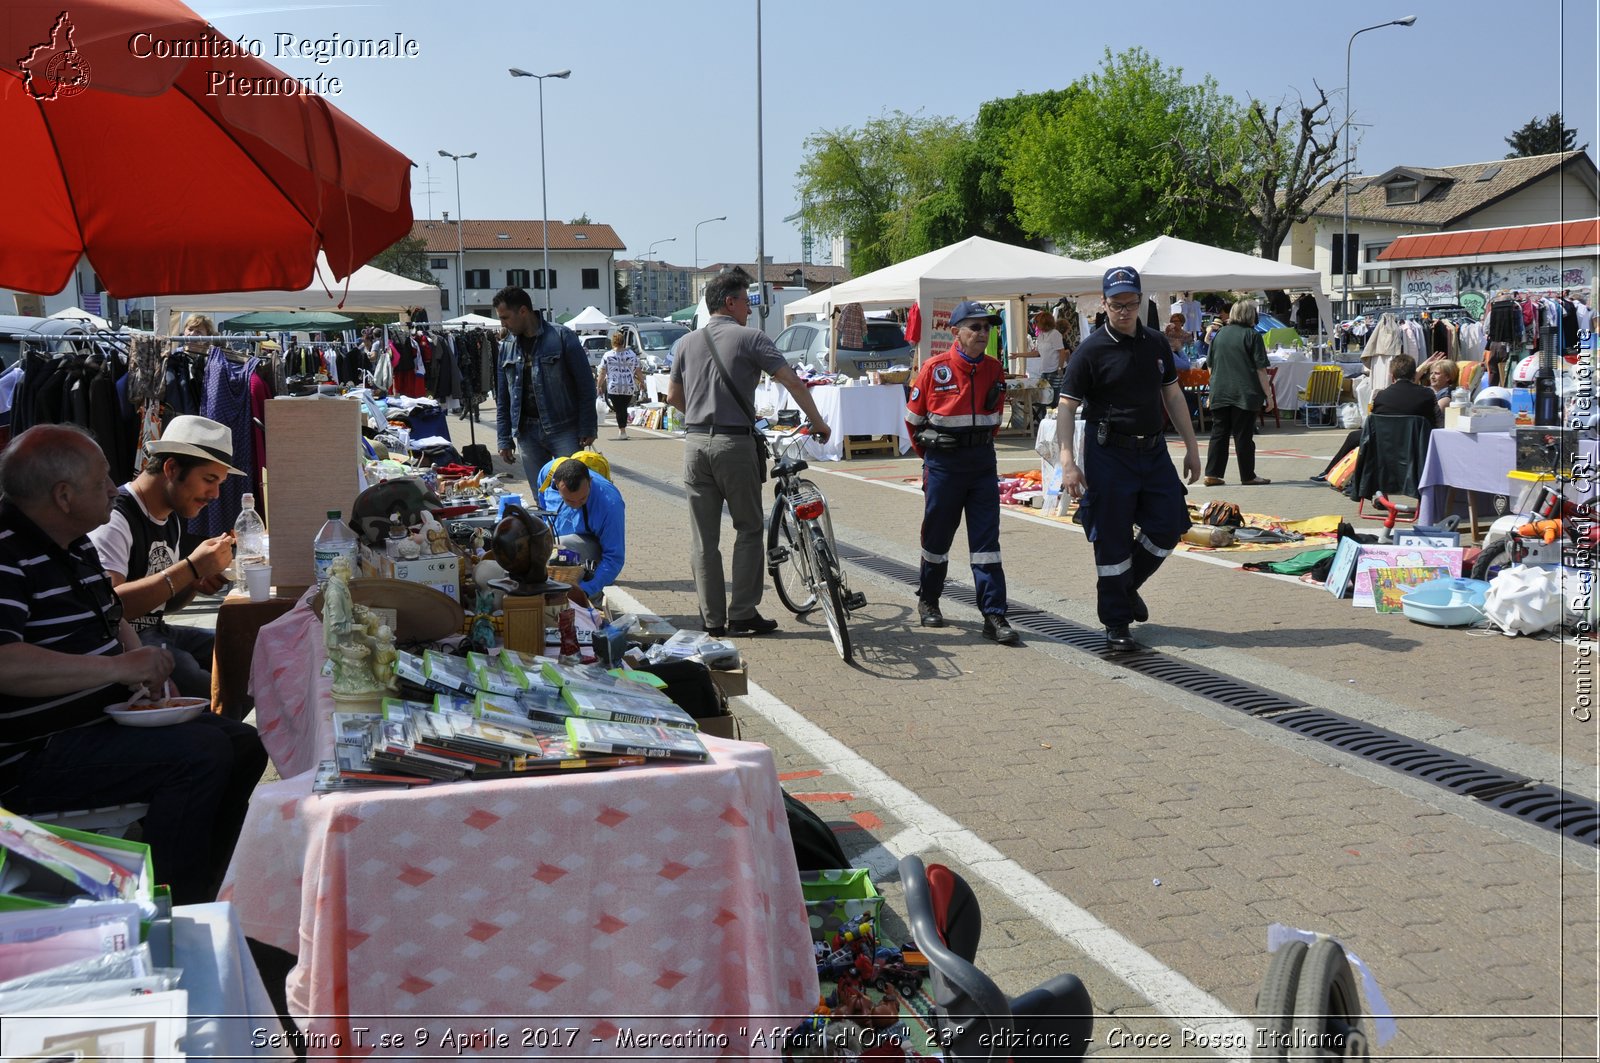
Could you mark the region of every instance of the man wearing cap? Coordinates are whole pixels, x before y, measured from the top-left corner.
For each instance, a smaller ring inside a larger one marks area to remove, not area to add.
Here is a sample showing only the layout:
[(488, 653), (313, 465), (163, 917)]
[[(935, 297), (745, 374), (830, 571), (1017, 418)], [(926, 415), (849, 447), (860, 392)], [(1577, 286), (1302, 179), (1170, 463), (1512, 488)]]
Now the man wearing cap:
[(1000, 501), (994, 441), (1006, 406), (1004, 370), (998, 360), (984, 357), (990, 334), (999, 317), (977, 302), (961, 301), (951, 313), (950, 324), (956, 343), (923, 364), (908, 397), (905, 419), (914, 449), (923, 459), (924, 518), (921, 529), (921, 558), (918, 595), (918, 615), (921, 626), (937, 628), (946, 625), (939, 605), (949, 566), (949, 552), (957, 527), (965, 515), (970, 560), (983, 623), (983, 637), (1004, 645), (1016, 645), (1020, 639), (1007, 620), (1008, 601), (999, 544)]
[[(1192, 484), (1202, 475), (1199, 449), (1166, 337), (1140, 323), (1139, 312), (1144, 303), (1139, 273), (1128, 266), (1107, 269), (1102, 282), (1109, 320), (1078, 347), (1068, 365), (1061, 392), (1057, 428), (1063, 489), (1080, 502), (1080, 516), (1093, 547), (1097, 572), (1097, 608), (1110, 650), (1136, 650), (1129, 624), (1148, 620), (1148, 610), (1138, 592), (1190, 527), (1185, 500), (1186, 491), (1169, 457), (1163, 432), (1163, 412), (1180, 431), (1186, 447), (1184, 478)], [(1082, 407), (1086, 421), (1083, 466), (1077, 464), (1073, 443), (1078, 409)], [(1141, 528), (1136, 542), (1132, 528)]]
[(232, 465), (232, 432), (224, 425), (198, 415), (175, 416), (159, 440), (148, 444), (144, 470), (118, 490), (108, 521), (88, 533), (128, 620), (144, 645), (166, 648), (174, 658), (173, 681), (183, 696), (210, 698), (214, 632), (203, 628), (167, 625), (165, 616), (185, 606), (197, 592), (214, 593), (224, 582), (222, 574), (232, 562), (233, 536), (229, 532), (197, 543), (183, 533), (183, 525), (217, 498), (225, 478), (246, 475)]

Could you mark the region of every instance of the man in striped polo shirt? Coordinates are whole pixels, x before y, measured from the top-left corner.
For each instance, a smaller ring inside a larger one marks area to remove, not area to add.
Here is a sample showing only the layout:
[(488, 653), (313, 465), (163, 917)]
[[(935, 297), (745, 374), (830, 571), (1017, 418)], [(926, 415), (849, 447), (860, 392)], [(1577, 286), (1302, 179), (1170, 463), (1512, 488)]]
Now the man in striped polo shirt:
[(267, 759), (254, 728), (207, 713), (194, 721), (162, 728), (122, 728), (103, 713), (106, 706), (127, 700), (133, 687), (160, 691), (174, 668), (171, 654), (159, 647), (143, 647), (126, 620), (87, 533), (107, 521), (116, 492), (105, 456), (90, 436), (72, 425), (40, 425), (20, 434), (0, 457), (0, 755), (0, 805), (19, 813), (74, 810), (123, 803), (149, 803), (143, 829), (158, 881), (169, 883), (176, 904), (213, 900), (237, 837), (250, 796)]

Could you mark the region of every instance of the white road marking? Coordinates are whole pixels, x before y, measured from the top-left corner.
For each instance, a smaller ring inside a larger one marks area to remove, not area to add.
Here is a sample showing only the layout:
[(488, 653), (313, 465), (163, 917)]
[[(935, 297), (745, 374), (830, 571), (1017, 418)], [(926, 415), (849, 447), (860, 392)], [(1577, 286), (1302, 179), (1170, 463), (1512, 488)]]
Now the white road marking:
[[(901, 846), (943, 850), (958, 859), (973, 875), (983, 879), (1050, 931), (1085, 954), (1093, 962), (1143, 996), (1154, 1007), (1200, 1035), (1201, 1043), (1252, 1045), (1255, 1028), (1216, 999), (1009, 858), (959, 822), (944, 813), (753, 681), (743, 699), (747, 708), (758, 713), (850, 785), (853, 792), (883, 807), (908, 828), (874, 852), (874, 869)], [(651, 611), (628, 592), (612, 586), (606, 594), (623, 611), (646, 613)]]

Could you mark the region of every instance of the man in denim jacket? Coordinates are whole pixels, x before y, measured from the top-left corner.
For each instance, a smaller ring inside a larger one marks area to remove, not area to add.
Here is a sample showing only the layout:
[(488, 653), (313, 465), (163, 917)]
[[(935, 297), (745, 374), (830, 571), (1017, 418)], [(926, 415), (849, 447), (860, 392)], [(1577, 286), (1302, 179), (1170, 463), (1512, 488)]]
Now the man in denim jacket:
[(587, 447), (597, 435), (596, 391), (592, 371), (576, 334), (557, 323), (543, 321), (524, 288), (509, 286), (496, 293), (492, 303), (508, 335), (498, 351), (496, 381), (496, 424), (499, 453), (504, 462), (513, 462), (520, 447), (525, 478), (534, 485), (538, 471), (554, 457), (571, 455)]

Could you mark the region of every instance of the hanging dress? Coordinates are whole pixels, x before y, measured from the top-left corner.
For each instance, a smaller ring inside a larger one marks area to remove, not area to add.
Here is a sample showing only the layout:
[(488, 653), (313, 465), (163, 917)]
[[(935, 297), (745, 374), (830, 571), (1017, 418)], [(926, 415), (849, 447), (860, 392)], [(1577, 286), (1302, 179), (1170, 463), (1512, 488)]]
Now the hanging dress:
[[(249, 473), (255, 468), (250, 380), (261, 360), (251, 355), (243, 364), (233, 363), (220, 347), (213, 347), (207, 355), (204, 394), (199, 414), (227, 426), (232, 434), (233, 465)], [(203, 509), (189, 524), (190, 533), (208, 539), (231, 529), (242, 507), (242, 496), (251, 486), (253, 475), (226, 477), (221, 485), (218, 499)]]

